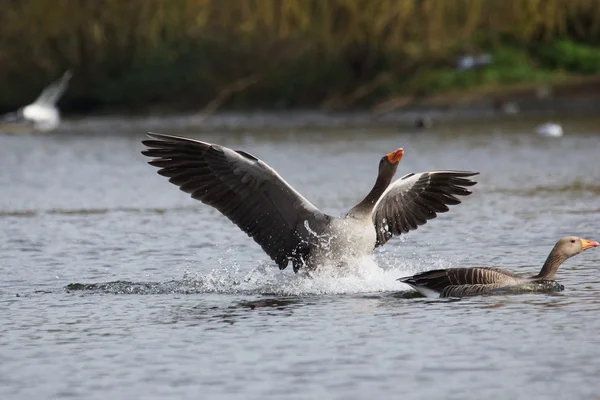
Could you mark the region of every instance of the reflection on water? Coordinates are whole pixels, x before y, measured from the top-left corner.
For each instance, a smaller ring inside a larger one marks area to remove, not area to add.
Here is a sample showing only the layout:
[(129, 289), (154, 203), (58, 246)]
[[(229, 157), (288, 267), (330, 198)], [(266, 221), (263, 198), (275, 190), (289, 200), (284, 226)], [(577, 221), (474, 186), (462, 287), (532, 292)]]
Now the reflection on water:
[[(342, 124), (315, 129), (286, 122), (264, 131), (239, 126), (233, 133), (213, 124), (196, 131), (177, 118), (136, 119), (110, 118), (67, 122), (63, 131), (52, 135), (0, 135), (0, 309), (5, 310), (0, 328), (0, 398), (185, 398), (202, 396), (208, 398), (326, 398), (405, 397), (415, 399), (443, 398), (592, 398), (598, 394), (600, 307), (600, 252), (592, 250), (566, 262), (557, 273), (564, 292), (500, 294), (463, 299), (425, 299), (395, 279), (429, 269), (494, 264), (525, 276), (537, 273), (556, 240), (570, 234), (598, 240), (600, 164), (597, 160), (600, 136), (597, 119), (564, 119), (565, 136), (556, 140), (536, 137), (532, 128), (543, 121), (531, 119), (491, 120), (438, 124), (428, 132), (400, 129), (397, 125), (341, 128)], [(447, 168), (479, 171), (478, 184), (463, 203), (411, 233), (391, 240), (345, 274), (324, 272), (312, 277), (278, 269), (253, 241), (212, 208), (194, 201), (161, 178), (140, 153), (142, 133), (148, 130), (184, 134), (246, 150), (267, 162), (304, 196), (327, 213), (338, 215), (356, 203), (372, 186), (380, 156), (401, 146), (406, 152), (397, 174)]]
[(228, 306), (202, 305), (197, 305), (190, 307), (175, 307), (171, 313), (171, 323), (184, 322), (188, 324), (195, 321), (200, 321), (208, 324), (212, 323), (232, 325), (253, 318), (256, 312), (260, 312), (262, 316), (267, 315), (275, 315), (278, 317), (292, 316), (296, 308), (312, 304), (304, 298), (263, 298), (261, 299), (236, 301)]
[(238, 304), (239, 307), (244, 308), (248, 308), (252, 310), (266, 308), (264, 309), (274, 308), (281, 311), (291, 306), (296, 305), (300, 305), (306, 302), (299, 298), (269, 298), (267, 299), (262, 299), (250, 301), (240, 301)]

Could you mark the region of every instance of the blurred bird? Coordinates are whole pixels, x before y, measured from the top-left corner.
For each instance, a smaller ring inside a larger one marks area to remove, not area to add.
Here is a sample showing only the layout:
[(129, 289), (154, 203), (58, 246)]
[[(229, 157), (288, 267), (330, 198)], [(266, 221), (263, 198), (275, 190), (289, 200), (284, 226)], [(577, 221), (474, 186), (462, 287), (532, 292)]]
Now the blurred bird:
[(547, 85), (542, 85), (536, 89), (536, 98), (541, 100), (542, 99), (546, 99), (552, 97), (552, 87)]
[(427, 129), (432, 127), (433, 125), (433, 120), (428, 116), (424, 116), (416, 119), (415, 123), (415, 127)]
[(60, 114), (56, 104), (65, 91), (72, 76), (72, 71), (66, 71), (60, 79), (47, 86), (33, 103), (23, 107), (14, 112), (3, 115), (0, 119), (0, 124), (16, 124), (33, 126), (33, 130), (46, 132), (56, 129), (60, 124)]
[(563, 127), (559, 124), (550, 122), (550, 123), (543, 124), (536, 127), (536, 133), (541, 136), (548, 137), (559, 137), (563, 136)]
[(493, 100), (493, 108), (497, 111), (507, 115), (515, 115), (519, 113), (519, 106), (517, 102), (511, 101), (507, 101), (501, 97), (498, 97)]
[(456, 68), (460, 71), (465, 71), (476, 68), (480, 68), (484, 66), (488, 65), (492, 63), (492, 59), (491, 55), (487, 54), (475, 55), (477, 56), (469, 55), (463, 55), (457, 58), (456, 64)]

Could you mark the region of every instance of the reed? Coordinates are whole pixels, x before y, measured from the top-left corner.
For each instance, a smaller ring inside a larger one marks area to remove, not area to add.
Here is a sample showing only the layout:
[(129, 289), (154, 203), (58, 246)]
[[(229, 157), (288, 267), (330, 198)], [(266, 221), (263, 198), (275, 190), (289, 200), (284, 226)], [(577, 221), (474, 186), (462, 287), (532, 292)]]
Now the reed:
[[(78, 104), (122, 106), (141, 106), (145, 104), (178, 101), (180, 106), (199, 107), (216, 98), (234, 82), (256, 79), (257, 83), (231, 95), (227, 102), (230, 107), (253, 105), (289, 107), (318, 105), (340, 96), (360, 92), (361, 87), (368, 85), (367, 101), (395, 92), (414, 88), (418, 81), (409, 82), (425, 66), (429, 68), (449, 64), (458, 53), (465, 51), (494, 50), (508, 44), (528, 49), (541, 44), (549, 46), (558, 41), (597, 44), (600, 37), (600, 7), (597, 0), (239, 0), (104, 0), (86, 1), (64, 0), (0, 0), (0, 79), (3, 89), (0, 93), (0, 108), (9, 108), (31, 99), (43, 85), (70, 67), (77, 73), (66, 99), (74, 107)], [(561, 68), (551, 50), (530, 54)], [(591, 66), (597, 55), (585, 54)], [(383, 73), (397, 79), (380, 79)], [(581, 72), (596, 72), (585, 66)], [(578, 65), (577, 60), (565, 66)], [(375, 89), (373, 82), (381, 82)]]

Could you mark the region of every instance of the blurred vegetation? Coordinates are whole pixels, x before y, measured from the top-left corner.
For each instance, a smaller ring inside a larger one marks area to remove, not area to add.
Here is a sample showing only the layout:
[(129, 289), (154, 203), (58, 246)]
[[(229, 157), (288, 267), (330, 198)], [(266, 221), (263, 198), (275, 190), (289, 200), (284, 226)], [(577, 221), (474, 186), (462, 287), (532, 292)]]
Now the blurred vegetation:
[[(417, 96), (487, 84), (505, 84), (534, 81), (549, 81), (560, 74), (597, 74), (600, 70), (600, 4), (597, 0), (181, 0), (0, 0), (0, 109), (10, 109), (31, 101), (45, 85), (68, 69), (74, 70), (74, 80), (62, 103), (70, 110), (146, 108), (167, 105), (172, 109), (199, 109), (203, 107), (266, 108), (321, 107), (331, 109), (373, 105), (399, 95)], [(460, 72), (455, 69), (456, 56), (477, 53), (490, 52), (494, 63), (485, 69)]]

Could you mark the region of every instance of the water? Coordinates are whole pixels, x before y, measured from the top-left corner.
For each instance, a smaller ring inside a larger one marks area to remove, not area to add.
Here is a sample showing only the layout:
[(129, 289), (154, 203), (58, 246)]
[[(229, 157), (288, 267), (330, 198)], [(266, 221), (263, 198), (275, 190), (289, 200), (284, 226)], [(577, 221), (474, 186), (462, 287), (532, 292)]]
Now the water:
[[(400, 132), (393, 128), (281, 128), (262, 131), (209, 129), (196, 137), (245, 150), (265, 160), (309, 200), (327, 213), (339, 214), (350, 208), (371, 188), (380, 156), (401, 146), (407, 151), (397, 174), (447, 168), (481, 171), (473, 195), (444, 215), (378, 249), (372, 258), (358, 261), (352, 273), (306, 278), (287, 269), (281, 273), (253, 241), (213, 209), (194, 201), (157, 174), (140, 153), (143, 126), (82, 120), (52, 135), (0, 135), (0, 316), (0, 399), (77, 398), (96, 399), (157, 398), (266, 399), (270, 398), (313, 399), (407, 398), (412, 399), (597, 398), (600, 394), (600, 252), (592, 249), (568, 261), (558, 272), (565, 291), (559, 294), (480, 297), (456, 301), (416, 298), (396, 278), (427, 269), (488, 264), (503, 266), (526, 275), (536, 273), (557, 239), (568, 234), (599, 240), (600, 206), (599, 120), (562, 119), (566, 134), (560, 139), (538, 138), (532, 128), (545, 120), (477, 121), (447, 125), (425, 132)], [(192, 134), (152, 119), (162, 132)]]

